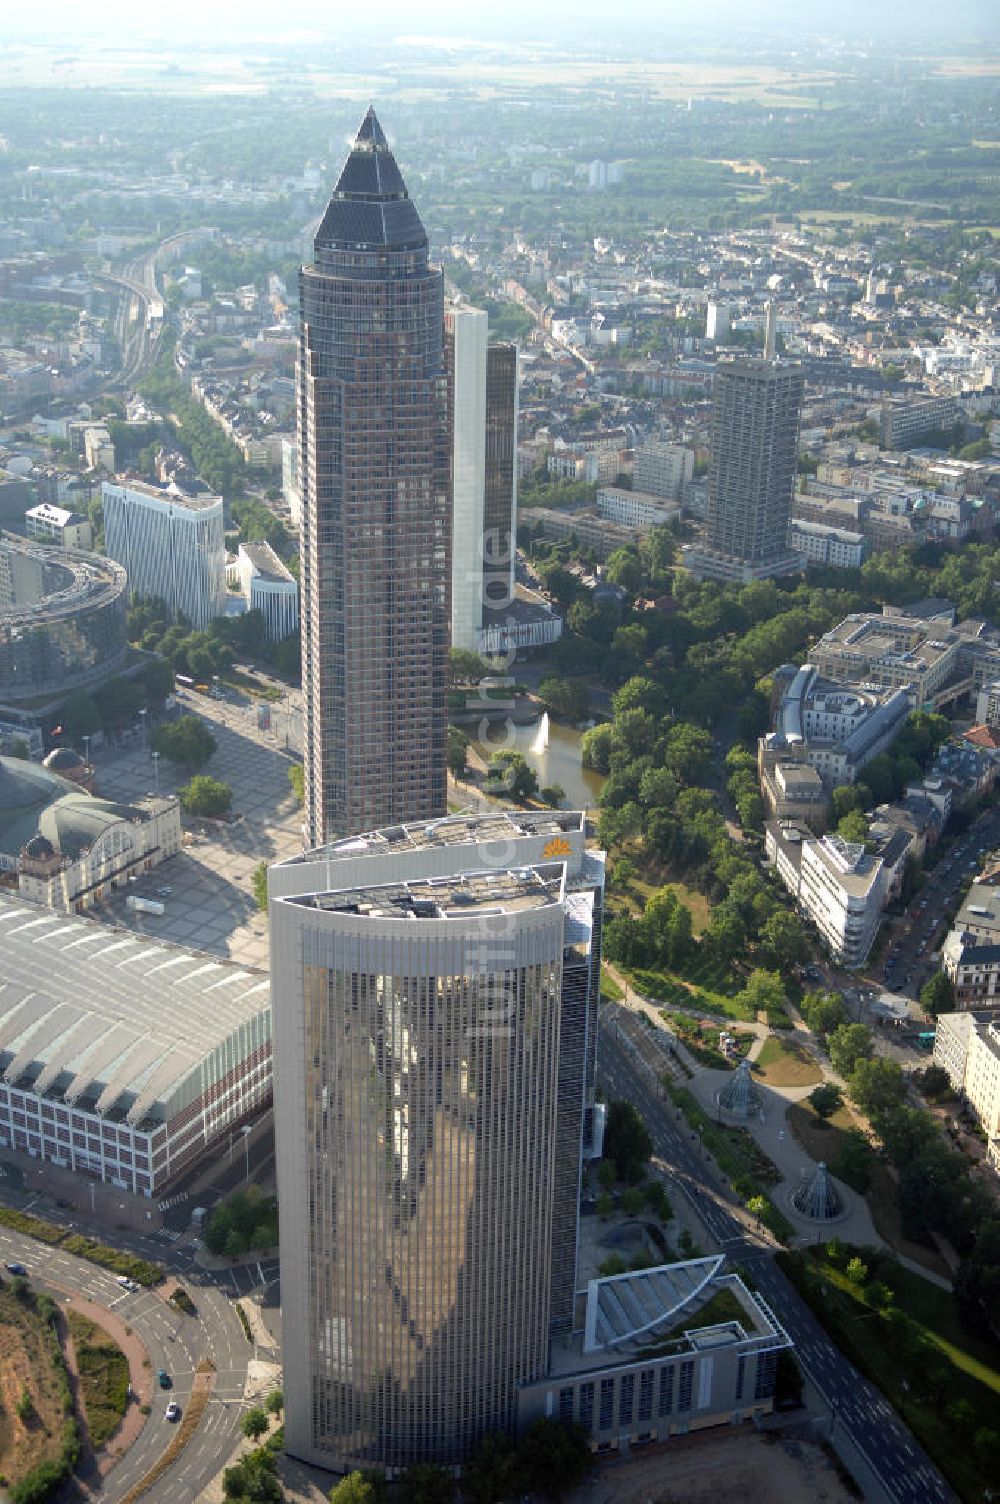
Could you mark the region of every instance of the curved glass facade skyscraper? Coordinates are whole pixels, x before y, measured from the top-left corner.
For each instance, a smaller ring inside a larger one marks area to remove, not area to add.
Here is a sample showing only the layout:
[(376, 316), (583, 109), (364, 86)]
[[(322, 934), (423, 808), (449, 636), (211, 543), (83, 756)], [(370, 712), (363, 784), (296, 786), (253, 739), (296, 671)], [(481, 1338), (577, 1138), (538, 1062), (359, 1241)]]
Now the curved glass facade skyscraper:
[(299, 478), (302, 502), (301, 564), (306, 822), (311, 843), (395, 821), (428, 818), (446, 812), (446, 687), (450, 582), (450, 516), (446, 397), (443, 369), (443, 278), (428, 262), (428, 239), (373, 110), (368, 111), (316, 235), (313, 264), (302, 269), (298, 394)]

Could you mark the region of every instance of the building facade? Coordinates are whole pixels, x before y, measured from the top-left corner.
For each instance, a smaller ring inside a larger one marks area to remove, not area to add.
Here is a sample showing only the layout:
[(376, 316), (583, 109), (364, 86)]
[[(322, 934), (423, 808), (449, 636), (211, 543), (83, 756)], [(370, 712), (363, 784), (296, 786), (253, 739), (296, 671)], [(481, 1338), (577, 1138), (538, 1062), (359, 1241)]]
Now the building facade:
[(636, 491), (673, 501), (681, 500), (684, 489), (693, 478), (694, 452), (684, 446), (652, 442), (639, 447), (635, 452), (633, 470), (633, 484)]
[(710, 435), (710, 468), (706, 523), (707, 547), (685, 554), (686, 567), (705, 578), (750, 579), (796, 572), (802, 563), (789, 549), (789, 524), (796, 479), (799, 424), (804, 388), (802, 366), (770, 358), (719, 362), (715, 370)]
[(93, 531), (91, 522), (81, 514), (44, 502), (26, 511), (25, 516), (25, 529), (27, 537), (58, 544), (62, 547), (87, 551), (93, 548)]
[(301, 556), (306, 824), (309, 840), (316, 845), (335, 835), (444, 814), (446, 803), (446, 684), (451, 582), (451, 519), (443, 345), (443, 284), (441, 271), (430, 266), (425, 232), (373, 110), (368, 111), (316, 235), (313, 262), (301, 270), (298, 387), (299, 488), (302, 498)]
[(298, 583), (268, 543), (262, 542), (238, 545), (237, 564), (241, 588), (249, 610), (258, 610), (264, 615), (268, 641), (276, 642), (290, 635), (298, 628)]
[(959, 417), (957, 398), (949, 395), (915, 400), (900, 397), (887, 399), (881, 406), (881, 444), (884, 449), (905, 450), (917, 445), (940, 430), (949, 430)]
[(487, 348), (483, 571), (484, 630), (505, 619), (514, 594), (518, 468), (517, 459), (519, 397), (519, 361), (517, 345), (504, 341), (491, 342)]
[(163, 599), (172, 617), (183, 617), (196, 629), (202, 630), (215, 618), (224, 614), (226, 591), (223, 499), (217, 495), (189, 496), (137, 481), (102, 483), (106, 553), (125, 568), (130, 593)]
[(226, 1132), (262, 1112), (271, 1097), (271, 1022), (266, 975), (138, 934), (127, 935), (89, 920), (44, 911), (15, 898), (0, 896), (0, 939), (6, 984), (0, 996), (0, 1149), (10, 1149), (147, 1197), (157, 1194), (212, 1146), (224, 1144)]
[(816, 839), (807, 827), (769, 820), (765, 825), (765, 852), (804, 915), (812, 921), (832, 957), (845, 967), (856, 968), (865, 964), (878, 929), (886, 895), (883, 863), (878, 856), (867, 853), (861, 844), (847, 843), (835, 833)]
[(801, 554), (807, 562), (829, 567), (844, 568), (859, 568), (867, 553), (866, 541), (862, 533), (792, 517), (789, 530), (789, 543), (793, 552)]
[(288, 1449), (334, 1470), (373, 1464), (393, 1470), (417, 1461), (461, 1462), (484, 1434), (516, 1425), (519, 1387), (545, 1374), (551, 1335), (572, 1326), (581, 1159), (593, 1097), (604, 860), (586, 849), (583, 816), (495, 814), (390, 828), (334, 844), (270, 869), (275, 1015), (277, 1156), (282, 1224)]
[(646, 529), (663, 524), (680, 515), (680, 506), (667, 504), (660, 496), (618, 487), (600, 487), (597, 493), (596, 501), (598, 514), (605, 519), (628, 526)]
[(989, 1159), (994, 1168), (1000, 1170), (1000, 1024), (996, 1013), (963, 1013), (941, 1015), (937, 1018), (933, 1061), (946, 1070), (955, 1090), (960, 1092), (977, 1117), (985, 1135)]

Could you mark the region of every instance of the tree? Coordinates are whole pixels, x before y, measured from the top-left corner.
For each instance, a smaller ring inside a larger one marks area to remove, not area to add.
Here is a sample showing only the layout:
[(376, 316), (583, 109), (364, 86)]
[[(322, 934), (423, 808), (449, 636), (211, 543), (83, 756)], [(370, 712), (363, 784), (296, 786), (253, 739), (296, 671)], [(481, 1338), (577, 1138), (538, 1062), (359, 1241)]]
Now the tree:
[(459, 727), (452, 725), (447, 726), (447, 764), (449, 773), (455, 778), (463, 778), (468, 771), (467, 758), (467, 753), (470, 742), (469, 736)]
[(956, 997), (953, 983), (946, 973), (942, 971), (934, 974), (922, 987), (919, 995), (921, 1006), (930, 1017), (935, 1018), (940, 1014), (955, 1011)]
[(609, 772), (612, 747), (614, 735), (614, 729), (612, 723), (600, 723), (584, 733), (581, 742), (581, 759), (583, 767), (605, 774)]
[(849, 1089), (854, 1102), (867, 1114), (874, 1117), (901, 1104), (905, 1096), (906, 1088), (901, 1066), (897, 1062), (882, 1058), (857, 1060), (849, 1079)]
[(581, 679), (568, 679), (552, 675), (548, 675), (541, 680), (538, 692), (551, 714), (563, 720), (575, 723), (585, 719), (589, 710), (589, 698), (586, 686)]
[(831, 1167), (835, 1175), (861, 1194), (864, 1194), (870, 1184), (874, 1154), (871, 1144), (859, 1128), (850, 1128), (842, 1137), (835, 1161)]
[(256, 1406), (251, 1408), (242, 1416), (241, 1428), (245, 1436), (255, 1441), (267, 1431), (269, 1427), (268, 1415), (263, 1408)]
[(509, 1504), (523, 1492), (524, 1486), (523, 1468), (516, 1444), (510, 1436), (503, 1432), (487, 1435), (479, 1445), (463, 1470), (462, 1493), (465, 1504)]
[(621, 1211), (626, 1215), (632, 1217), (638, 1216), (644, 1206), (644, 1193), (638, 1186), (630, 1186), (623, 1191), (620, 1198)]
[(785, 910), (778, 910), (765, 921), (760, 931), (759, 944), (780, 971), (790, 971), (804, 960), (808, 952), (806, 937), (801, 920), (795, 915)]
[(817, 1115), (825, 1119), (831, 1117), (842, 1105), (843, 1098), (839, 1087), (830, 1082), (824, 1082), (813, 1090), (809, 1095), (808, 1099)]
[(953, 1087), (947, 1071), (942, 1066), (931, 1064), (923, 1070), (919, 1077), (920, 1091), (928, 1101), (937, 1102), (953, 1094)]
[(580, 1424), (560, 1422), (543, 1416), (533, 1424), (522, 1442), (520, 1453), (530, 1487), (556, 1502), (583, 1481), (592, 1468), (592, 1457), (586, 1432)]
[(254, 899), (258, 909), (266, 912), (268, 904), (267, 875), (267, 862), (262, 860), (253, 870), (251, 877), (251, 883)]
[(182, 807), (190, 814), (212, 818), (220, 817), (228, 812), (232, 804), (232, 791), (229, 785), (207, 775), (196, 775), (177, 791)]
[(540, 796), (544, 803), (553, 808), (558, 808), (561, 803), (566, 797), (566, 791), (561, 785), (557, 784), (544, 786), (540, 791)]
[(786, 1005), (786, 994), (780, 975), (774, 971), (756, 969), (751, 972), (743, 989), (737, 996), (737, 1001), (754, 1016), (760, 1012), (782, 1012)]
[(277, 1475), (275, 1455), (266, 1445), (247, 1454), (231, 1467), (225, 1469), (223, 1476), (223, 1489), (225, 1498), (243, 1504), (279, 1504), (284, 1497)]
[(384, 1480), (380, 1475), (369, 1472), (354, 1471), (343, 1478), (331, 1491), (329, 1496), (330, 1504), (383, 1504), (388, 1492)]
[(455, 1494), (455, 1480), (451, 1472), (445, 1467), (432, 1464), (414, 1464), (404, 1470), (399, 1479), (399, 1496), (404, 1504), (449, 1504)]
[(640, 1180), (653, 1148), (652, 1140), (644, 1122), (632, 1104), (624, 1100), (616, 1100), (610, 1104), (607, 1115), (604, 1140), (604, 1156), (613, 1160), (623, 1181), (631, 1184)]
[(289, 784), (299, 806), (304, 805), (305, 799), (304, 766), (299, 763), (292, 763), (288, 766), (287, 775)]
[(862, 1024), (850, 1024), (846, 1023), (838, 1026), (829, 1037), (828, 1046), (831, 1062), (835, 1071), (844, 1078), (850, 1078), (858, 1062), (869, 1057), (872, 1051), (872, 1038), (870, 1030)]
[(283, 1391), (280, 1389), (275, 1389), (269, 1393), (265, 1402), (265, 1407), (268, 1413), (272, 1415), (277, 1415), (281, 1413), (284, 1407), (283, 1396)]
[(486, 792), (495, 796), (506, 795), (517, 800), (523, 800), (535, 794), (538, 789), (537, 775), (527, 762), (523, 754), (505, 750), (495, 755), (489, 764), (485, 786)]
[(152, 749), (176, 764), (194, 769), (203, 765), (218, 751), (215, 738), (199, 718), (188, 715), (168, 724), (157, 727), (150, 738)]
[(800, 1005), (800, 1012), (809, 1029), (818, 1036), (829, 1036), (841, 1024), (847, 1021), (847, 1011), (842, 999), (838, 993), (830, 991), (817, 991), (808, 993), (804, 996)]
[(866, 1283), (868, 1275), (868, 1267), (858, 1256), (854, 1256), (848, 1261), (845, 1272), (849, 1281), (860, 1287)]
[(837, 831), (844, 841), (855, 844), (864, 844), (868, 836), (868, 823), (863, 813), (857, 809), (853, 809), (843, 816), (838, 823)]
[(76, 690), (68, 697), (61, 708), (60, 716), (64, 734), (71, 742), (78, 742), (85, 736), (92, 736), (101, 726), (101, 719), (97, 704), (92, 696), (86, 690)]
[(453, 647), (449, 653), (449, 682), (453, 685), (476, 685), (488, 672), (487, 667), (482, 658), (477, 653)]

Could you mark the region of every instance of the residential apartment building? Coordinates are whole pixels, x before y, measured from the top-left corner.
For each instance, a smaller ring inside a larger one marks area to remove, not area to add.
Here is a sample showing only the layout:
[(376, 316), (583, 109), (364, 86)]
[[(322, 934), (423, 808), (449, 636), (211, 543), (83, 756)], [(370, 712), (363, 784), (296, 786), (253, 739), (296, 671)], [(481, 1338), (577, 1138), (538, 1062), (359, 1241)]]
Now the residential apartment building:
[(315, 237), (313, 262), (301, 271), (298, 376), (299, 485), (302, 497), (301, 557), (306, 825), (312, 843), (390, 823), (439, 816), (446, 812), (446, 708), (451, 580), (451, 510), (447, 436), (447, 392), (443, 360), (443, 277), (428, 261), (428, 239), (375, 113), (368, 110)]
[(597, 490), (596, 503), (598, 515), (610, 521), (644, 529), (663, 524), (680, 515), (680, 503), (671, 505), (658, 495), (616, 487), (602, 487)]
[(680, 445), (652, 442), (637, 448), (634, 455), (633, 484), (636, 491), (676, 502), (681, 499), (684, 489), (693, 478), (694, 454), (692, 450)]
[(106, 554), (125, 568), (130, 593), (161, 598), (174, 618), (184, 617), (194, 629), (204, 629), (212, 619), (224, 614), (226, 590), (223, 498), (209, 494), (192, 496), (138, 481), (103, 482), (102, 489)]
[(991, 882), (976, 881), (970, 887), (942, 947), (942, 968), (952, 981), (958, 1006), (962, 1010), (978, 1008), (1000, 1008), (1000, 889)]
[(265, 619), (268, 641), (276, 642), (290, 635), (298, 628), (298, 584), (294, 577), (268, 543), (239, 543), (237, 565), (242, 592), (247, 602), (248, 609), (261, 611)]
[(864, 966), (878, 929), (885, 898), (885, 880), (882, 859), (866, 852), (863, 845), (846, 842), (835, 833), (816, 839), (805, 826), (770, 821), (765, 824), (765, 850), (804, 915), (813, 922), (834, 960), (849, 968)]
[(955, 1090), (959, 1092), (976, 1115), (985, 1134), (989, 1159), (995, 1169), (1000, 1169), (1000, 1022), (995, 1012), (960, 1012), (937, 1017), (933, 1061), (946, 1070)]
[(859, 568), (866, 555), (867, 545), (864, 536), (858, 532), (792, 517), (789, 528), (789, 546), (794, 553), (799, 554), (809, 563), (838, 568)]
[(903, 451), (918, 445), (937, 431), (950, 429), (959, 416), (958, 402), (954, 396), (939, 396), (913, 400), (905, 397), (889, 398), (883, 402), (881, 413), (881, 444), (884, 449)]
[(93, 549), (93, 529), (90, 520), (80, 513), (43, 502), (25, 512), (25, 534), (30, 538), (54, 543), (61, 547), (88, 550)]

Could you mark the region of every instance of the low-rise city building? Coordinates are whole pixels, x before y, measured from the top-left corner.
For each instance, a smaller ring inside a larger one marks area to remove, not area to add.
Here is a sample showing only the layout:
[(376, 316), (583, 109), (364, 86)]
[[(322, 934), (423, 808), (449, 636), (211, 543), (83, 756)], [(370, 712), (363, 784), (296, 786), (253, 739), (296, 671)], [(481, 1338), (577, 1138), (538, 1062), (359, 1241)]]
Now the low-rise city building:
[(828, 567), (849, 568), (859, 568), (867, 553), (866, 540), (861, 533), (792, 516), (789, 526), (789, 546), (792, 552), (799, 554), (809, 563)]
[(634, 527), (647, 528), (665, 523), (680, 515), (680, 503), (671, 504), (659, 496), (622, 488), (606, 486), (598, 489), (596, 500), (598, 513), (602, 518)]
[(879, 925), (886, 894), (884, 867), (879, 856), (868, 853), (863, 845), (847, 842), (834, 833), (817, 839), (805, 826), (768, 820), (765, 825), (765, 851), (785, 885), (798, 904), (802, 913), (813, 922), (834, 960), (849, 968), (861, 967), (867, 959)]
[(954, 1089), (961, 1094), (978, 1119), (985, 1136), (989, 1158), (994, 1168), (1000, 1169), (1000, 1020), (995, 1012), (966, 1012), (940, 1015), (937, 1019), (934, 1047), (934, 1062), (946, 1070)]
[(5, 985), (0, 995), (0, 1146), (147, 1197), (158, 1193), (213, 1146), (223, 1145), (227, 1133), (263, 1111), (271, 1097), (271, 1025), (268, 976), (214, 957), (82, 918), (47, 912), (34, 904), (0, 895), (0, 937)]
[(290, 635), (298, 628), (298, 584), (294, 577), (270, 545), (265, 542), (239, 543), (237, 559), (238, 572), (242, 591), (249, 610), (259, 610), (265, 618), (268, 641), (276, 642)]
[(828, 791), (857, 781), (865, 765), (889, 747), (902, 728), (912, 708), (905, 688), (884, 689), (873, 683), (846, 684), (822, 676), (814, 664), (808, 663), (797, 669), (790, 665), (778, 670), (774, 678), (782, 686), (773, 731), (760, 741), (758, 756), (762, 774), (769, 759), (804, 762), (816, 770)]
[(25, 531), (28, 538), (54, 543), (62, 547), (89, 550), (93, 548), (93, 528), (89, 519), (81, 514), (50, 503), (43, 502), (27, 511), (25, 515)]

